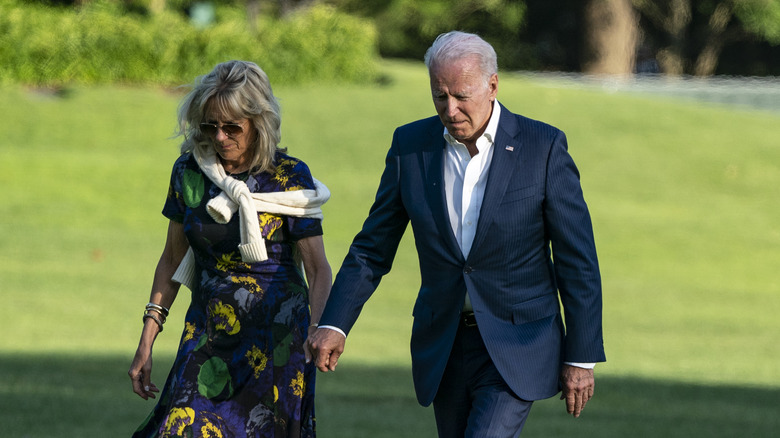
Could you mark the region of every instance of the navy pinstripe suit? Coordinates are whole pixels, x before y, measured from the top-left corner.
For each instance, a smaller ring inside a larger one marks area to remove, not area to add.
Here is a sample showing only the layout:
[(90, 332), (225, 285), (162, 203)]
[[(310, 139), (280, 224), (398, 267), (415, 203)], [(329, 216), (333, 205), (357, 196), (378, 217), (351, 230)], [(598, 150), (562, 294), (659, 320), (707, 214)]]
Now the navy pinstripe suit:
[[(332, 325), (349, 332), (365, 302), (375, 290), (382, 276), (389, 271), (402, 235), (411, 221), (420, 265), (422, 283), (413, 311), (414, 319), (411, 346), (414, 382), (418, 400), (425, 407), (435, 398), (457, 331), (464, 298), (468, 289), (481, 335), (496, 368), (515, 394), (528, 401), (551, 397), (559, 391), (558, 376), (563, 362), (604, 362), (601, 320), (601, 283), (590, 218), (581, 190), (578, 172), (569, 154), (564, 133), (549, 125), (514, 114), (502, 107), (486, 189), (475, 237), (468, 258), (464, 258), (449, 223), (443, 183), (444, 128), (438, 117), (423, 119), (396, 129), (376, 197), (362, 231), (356, 236), (333, 285), (320, 325)], [(566, 331), (560, 314), (559, 297), (565, 313)]]

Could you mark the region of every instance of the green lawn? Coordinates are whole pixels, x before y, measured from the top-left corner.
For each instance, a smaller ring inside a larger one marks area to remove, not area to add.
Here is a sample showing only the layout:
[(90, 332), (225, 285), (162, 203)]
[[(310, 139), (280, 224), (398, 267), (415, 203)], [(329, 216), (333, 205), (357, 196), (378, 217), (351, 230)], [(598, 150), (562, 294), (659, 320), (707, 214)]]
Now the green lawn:
[[(780, 389), (780, 352), (776, 339), (780, 329), (780, 139), (780, 114), (703, 106), (662, 98), (566, 88), (503, 74), (499, 86), (499, 100), (514, 111), (552, 123), (566, 131), (592, 213), (604, 282), (604, 327), (608, 362), (597, 366), (597, 395), (578, 421), (567, 417), (560, 401), (552, 399), (536, 404), (524, 436), (541, 437), (575, 434), (604, 437), (772, 436), (780, 427), (776, 410)], [(166, 223), (160, 213), (179, 140), (171, 139), (180, 92), (148, 88), (75, 88), (62, 95), (17, 88), (0, 89), (0, 191), (0, 296), (5, 305), (0, 342), (0, 435), (19, 437), (87, 437), (128, 436), (152, 407), (132, 393), (126, 373), (136, 345), (153, 270), (164, 242)], [(387, 63), (388, 84), (374, 87), (314, 86), (275, 89), (283, 108), (283, 145), (308, 163), (316, 177), (328, 185), (334, 195), (325, 208), (325, 243), (332, 267), (337, 270), (371, 203), (394, 127), (433, 114), (425, 71), (418, 65)], [(322, 438), (435, 436), (433, 413), (416, 405), (411, 383), (408, 348), (412, 305), (420, 279), (411, 239), (406, 237), (393, 268), (353, 329), (337, 373), (318, 375), (318, 427)], [(183, 291), (156, 346), (155, 382), (162, 384), (175, 351), (188, 292)]]

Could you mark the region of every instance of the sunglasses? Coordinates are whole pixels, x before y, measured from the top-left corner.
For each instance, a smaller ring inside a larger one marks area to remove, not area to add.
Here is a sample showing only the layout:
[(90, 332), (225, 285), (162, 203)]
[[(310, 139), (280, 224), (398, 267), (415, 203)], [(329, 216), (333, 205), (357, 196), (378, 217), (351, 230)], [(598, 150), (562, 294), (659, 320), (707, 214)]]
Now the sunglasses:
[(205, 134), (212, 137), (215, 137), (220, 129), (226, 136), (230, 137), (234, 137), (243, 133), (243, 125), (234, 123), (225, 123), (220, 125), (213, 123), (207, 123), (203, 122), (205, 123), (200, 123), (200, 130)]

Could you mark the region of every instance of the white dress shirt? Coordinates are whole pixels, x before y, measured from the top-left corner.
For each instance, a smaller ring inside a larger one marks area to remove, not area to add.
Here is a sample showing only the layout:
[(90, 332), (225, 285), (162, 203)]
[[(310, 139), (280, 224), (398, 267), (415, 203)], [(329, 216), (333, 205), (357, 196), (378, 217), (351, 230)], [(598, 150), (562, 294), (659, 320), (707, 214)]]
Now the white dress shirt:
[[(476, 142), (477, 154), (472, 157), (464, 144), (460, 142), (450, 135), (445, 126), (443, 135), (447, 143), (444, 156), (444, 177), (445, 195), (451, 227), (464, 257), (468, 257), (475, 235), (486, 186), (488, 170), (492, 161), (494, 140), (497, 131), (501, 108), (498, 102), (494, 99), (492, 113), (485, 130)], [(464, 311), (471, 311), (471, 305), (467, 290), (464, 306)]]
[(493, 146), (500, 114), (500, 105), (494, 100), (492, 113), (485, 131), (476, 141), (477, 154), (472, 157), (464, 144), (452, 137), (445, 127), (443, 135), (447, 143), (444, 158), (444, 178), (445, 194), (451, 227), (464, 257), (468, 257), (475, 234), (486, 185), (488, 170), (492, 161), (493, 153)]

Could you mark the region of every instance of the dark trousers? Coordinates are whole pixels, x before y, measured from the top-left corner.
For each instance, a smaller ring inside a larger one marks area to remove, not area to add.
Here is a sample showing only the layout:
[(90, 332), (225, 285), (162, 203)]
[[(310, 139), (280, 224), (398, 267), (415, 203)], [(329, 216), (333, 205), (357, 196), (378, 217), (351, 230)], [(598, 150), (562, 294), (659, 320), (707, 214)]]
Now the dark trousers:
[(476, 326), (469, 327), (461, 324), (438, 391), (433, 403), (439, 438), (514, 438), (519, 436), (533, 402), (520, 399), (512, 392), (498, 372), (490, 358)]

